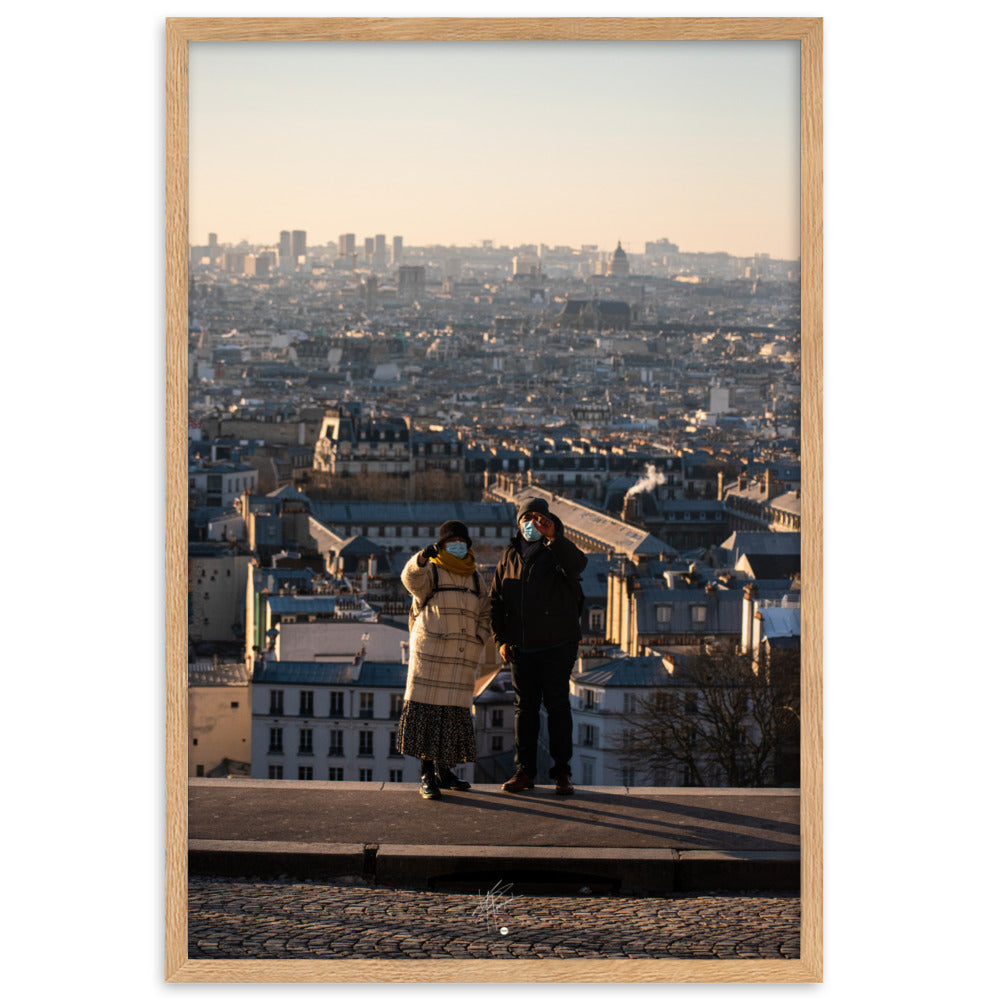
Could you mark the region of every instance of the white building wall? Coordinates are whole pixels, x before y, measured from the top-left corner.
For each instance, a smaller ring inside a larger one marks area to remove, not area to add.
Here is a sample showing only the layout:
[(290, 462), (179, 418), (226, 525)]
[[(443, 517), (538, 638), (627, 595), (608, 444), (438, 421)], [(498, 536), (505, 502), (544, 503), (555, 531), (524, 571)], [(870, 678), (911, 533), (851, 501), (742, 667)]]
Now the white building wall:
[[(388, 782), (392, 780), (392, 772), (401, 772), (400, 781), (415, 783), (419, 781), (419, 763), (416, 758), (394, 755), (394, 737), (399, 720), (391, 717), (392, 694), (402, 695), (403, 691), (354, 685), (303, 685), (285, 684), (271, 685), (258, 683), (253, 685), (253, 708), (251, 774), (252, 778), (269, 779), (271, 766), (282, 766), (282, 780), (299, 780), (299, 767), (312, 767), (312, 780), (325, 781), (330, 780)], [(300, 694), (304, 690), (312, 690), (314, 702), (314, 716), (299, 717)], [(374, 694), (373, 719), (359, 719), (360, 695), (365, 692)], [(343, 692), (344, 717), (333, 717), (329, 714), (331, 691)], [(283, 690), (284, 714), (276, 717), (269, 714), (272, 690)], [(283, 730), (282, 753), (270, 753), (270, 731), (273, 727)], [(300, 752), (300, 734), (303, 729), (312, 730), (312, 754)], [(359, 754), (361, 732), (372, 733), (372, 755)], [(332, 732), (342, 732), (343, 754), (330, 754)], [(473, 765), (469, 762), (454, 769), (459, 776), (471, 781)], [(343, 779), (331, 779), (330, 768), (342, 769)], [(370, 773), (370, 778), (362, 778), (362, 771)]]
[(730, 392), (729, 388), (721, 387), (714, 387), (710, 389), (710, 397), (709, 412), (715, 414), (728, 412), (730, 408)]
[[(613, 749), (628, 726), (629, 707), (635, 700), (650, 696), (650, 689), (643, 687), (623, 688), (619, 687), (603, 688), (598, 685), (580, 683), (571, 675), (570, 687), (574, 726), (574, 747), (572, 764), (574, 779), (580, 785), (614, 785), (629, 784), (637, 787), (654, 785), (653, 775), (639, 765), (631, 765), (634, 775), (631, 781), (624, 780), (622, 760)], [(585, 726), (593, 726), (593, 742), (588, 745), (585, 741)], [(586, 708), (588, 689), (595, 694), (593, 708)], [(670, 784), (680, 783), (677, 775), (666, 775), (666, 782)]]
[(252, 494), (257, 492), (259, 474), (256, 468), (248, 467), (235, 472), (223, 474), (222, 494), (221, 503), (223, 508), (231, 508), (236, 500), (248, 489)]
[(366, 659), (370, 661), (400, 663), (405, 662), (401, 643), (408, 643), (409, 635), (407, 631), (382, 624), (343, 621), (345, 622), (279, 623), (275, 650), (277, 659), (289, 662), (340, 660), (355, 656), (364, 646)]

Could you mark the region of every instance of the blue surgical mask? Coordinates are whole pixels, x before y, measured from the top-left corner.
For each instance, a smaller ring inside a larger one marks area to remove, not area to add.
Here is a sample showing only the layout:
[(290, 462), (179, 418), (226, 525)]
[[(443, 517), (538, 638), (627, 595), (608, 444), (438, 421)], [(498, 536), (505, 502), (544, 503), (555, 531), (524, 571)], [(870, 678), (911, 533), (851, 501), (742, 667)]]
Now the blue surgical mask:
[(446, 552), (452, 556), (461, 559), (467, 555), (468, 549), (467, 545), (463, 542), (448, 542), (445, 547)]
[(521, 531), (524, 538), (529, 542), (535, 541), (542, 537), (534, 522), (529, 519), (524, 522), (521, 526)]

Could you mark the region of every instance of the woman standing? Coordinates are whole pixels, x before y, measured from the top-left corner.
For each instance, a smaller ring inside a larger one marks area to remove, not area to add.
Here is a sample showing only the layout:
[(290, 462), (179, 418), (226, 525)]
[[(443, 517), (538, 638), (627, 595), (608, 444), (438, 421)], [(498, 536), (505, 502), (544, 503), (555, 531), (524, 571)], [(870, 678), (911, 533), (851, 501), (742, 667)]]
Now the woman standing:
[(491, 635), (489, 595), (477, 570), (468, 530), (462, 522), (453, 520), (440, 525), (438, 541), (411, 557), (402, 571), (401, 581), (412, 596), (416, 616), (411, 628), (408, 675), (397, 739), (398, 752), (421, 759), (420, 795), (431, 800), (441, 798), (441, 788), (464, 791), (471, 787), (450, 770), (457, 763), (476, 760), (475, 741), (471, 712), (474, 685), (478, 675), (488, 671), (483, 661), (483, 649)]

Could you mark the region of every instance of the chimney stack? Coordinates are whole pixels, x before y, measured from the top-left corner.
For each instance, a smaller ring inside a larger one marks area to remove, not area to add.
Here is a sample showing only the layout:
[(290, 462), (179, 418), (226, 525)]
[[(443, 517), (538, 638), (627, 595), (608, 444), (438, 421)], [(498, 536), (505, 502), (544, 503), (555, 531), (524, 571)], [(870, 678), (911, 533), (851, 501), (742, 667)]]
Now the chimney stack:
[(771, 469), (767, 468), (764, 473), (763, 488), (765, 501), (770, 500), (777, 492), (777, 480), (772, 477)]

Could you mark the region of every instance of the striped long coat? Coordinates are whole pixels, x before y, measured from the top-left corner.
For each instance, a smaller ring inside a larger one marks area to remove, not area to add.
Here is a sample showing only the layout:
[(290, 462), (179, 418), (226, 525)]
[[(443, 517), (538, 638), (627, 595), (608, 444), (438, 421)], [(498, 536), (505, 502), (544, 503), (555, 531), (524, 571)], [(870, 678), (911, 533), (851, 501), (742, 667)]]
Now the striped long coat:
[(471, 707), (475, 679), (494, 668), (484, 663), (484, 649), (491, 639), (489, 591), (480, 576), (479, 597), (475, 593), (472, 577), (455, 574), (437, 565), (438, 587), (460, 587), (461, 591), (439, 591), (427, 602), (433, 586), (431, 564), (419, 567), (416, 553), (406, 564), (401, 575), (402, 583), (421, 607), (410, 636), (409, 660), (405, 700), (424, 704)]

